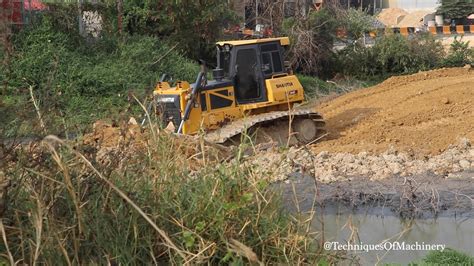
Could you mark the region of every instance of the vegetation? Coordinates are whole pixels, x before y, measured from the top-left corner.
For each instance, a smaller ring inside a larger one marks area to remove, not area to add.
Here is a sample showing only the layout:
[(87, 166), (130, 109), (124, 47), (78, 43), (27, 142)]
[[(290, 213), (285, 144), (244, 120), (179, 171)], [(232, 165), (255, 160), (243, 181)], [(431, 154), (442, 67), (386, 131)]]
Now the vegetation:
[[(332, 259), (321, 253), (307, 223), (284, 212), (279, 199), (260, 172), (244, 165), (242, 157), (245, 144), (233, 152), (234, 161), (223, 164), (223, 158), (212, 158), (218, 151), (206, 151), (203, 142), (183, 143), (150, 126), (139, 143), (128, 139), (107, 149), (79, 140), (73, 144), (50, 137), (39, 146), (32, 146), (30, 150), (17, 149), (7, 150), (0, 142), (1, 168), (12, 180), (7, 208), (0, 222), (3, 239), (0, 245), (1, 263), (88, 264), (216, 263), (229, 264), (258, 263), (272, 264), (333, 263)], [(45, 13), (29, 27), (13, 35), (8, 55), (1, 49), (0, 56), (5, 63), (0, 66), (2, 86), (0, 104), (0, 137), (15, 137), (38, 132), (42, 135), (87, 132), (95, 120), (106, 119), (118, 124), (143, 111), (135, 101), (146, 99), (162, 73), (169, 73), (174, 79), (193, 80), (198, 69), (192, 59), (212, 57), (210, 48), (220, 35), (223, 26), (233, 22), (233, 15), (227, 7), (226, 1), (211, 0), (195, 1), (126, 1), (120, 11), (113, 3), (84, 4), (83, 9), (97, 11), (104, 17), (104, 27), (99, 38), (91, 38), (79, 30), (76, 17), (77, 5), (50, 5), (51, 12)], [(294, 66), (302, 73), (321, 76), (298, 75), (309, 97), (317, 97), (351, 90), (343, 83), (353, 83), (353, 77), (375, 79), (392, 74), (409, 73), (440, 66), (457, 66), (473, 62), (473, 53), (463, 41), (456, 41), (446, 58), (439, 43), (428, 37), (410, 40), (394, 35), (383, 37), (370, 49), (355, 43), (338, 53), (332, 50), (341, 26), (354, 38), (360, 38), (373, 24), (364, 12), (351, 10), (343, 14), (331, 7), (302, 18), (287, 19), (283, 28), (294, 43), (290, 51)], [(333, 78), (339, 68), (344, 76), (335, 84), (321, 79)], [(464, 257), (452, 255), (450, 262), (460, 261)], [(120, 135), (126, 135), (130, 128), (120, 127)]]
[(462, 40), (455, 40), (451, 46), (450, 52), (446, 53), (441, 43), (437, 41), (430, 35), (422, 35), (408, 39), (399, 35), (386, 35), (375, 41), (374, 47), (366, 47), (356, 43), (347, 47), (338, 53), (338, 65), (345, 75), (351, 76), (363, 79), (368, 79), (376, 77), (386, 77), (392, 75), (414, 73), (439, 67), (459, 67), (468, 64), (473, 64), (474, 60), (473, 54), (474, 48), (469, 48), (468, 42), (462, 42)]
[(345, 30), (350, 37), (356, 40), (361, 38), (368, 32), (375, 30), (375, 25), (376, 21), (374, 17), (371, 16), (365, 12), (358, 9), (351, 8), (343, 13), (343, 19), (341, 23), (341, 27)]
[(124, 25), (126, 30), (131, 34), (154, 36), (169, 40), (169, 42), (178, 44), (178, 46), (186, 51), (186, 55), (192, 58), (213, 58), (214, 52), (214, 44), (221, 35), (224, 28), (230, 25), (236, 21), (236, 17), (229, 7), (227, 1), (215, 0), (185, 1), (165, 0), (166, 1), (138, 0), (124, 1)]
[(469, 41), (463, 42), (462, 37), (459, 39), (455, 38), (455, 39), (450, 48), (450, 52), (448, 56), (445, 58), (444, 63), (445, 66), (459, 66), (469, 64), (473, 64), (474, 62), (474, 48), (470, 48), (469, 45)]
[(437, 11), (438, 14), (442, 14), (445, 18), (452, 19), (463, 19), (470, 15), (474, 13), (474, 2), (471, 0), (440, 0), (441, 4)]
[(308, 17), (298, 18), (298, 17), (286, 19), (283, 24), (283, 28), (286, 34), (290, 37), (292, 44), (289, 52), (290, 54), (289, 59), (293, 66), (299, 71), (305, 74), (310, 74), (315, 75), (316, 73), (321, 77), (326, 77), (330, 76), (332, 71), (331, 64), (334, 54), (332, 50), (334, 42), (336, 41), (336, 34), (338, 26), (338, 22), (333, 9), (325, 8), (317, 12), (310, 13)]
[[(302, 222), (284, 213), (277, 195), (270, 187), (265, 176), (242, 164), (242, 150), (237, 150), (233, 163), (219, 164), (218, 152), (209, 149), (204, 157), (204, 143), (193, 141), (176, 139), (168, 134), (151, 129), (142, 135), (121, 135), (134, 128), (122, 128), (100, 140), (99, 146), (94, 145), (96, 137), (87, 136), (73, 147), (53, 137), (46, 139), (41, 146), (25, 151), (18, 149), (8, 155), (6, 161), (5, 174), (12, 177), (7, 210), (3, 215), (0, 225), (7, 229), (0, 248), (3, 259), (13, 263), (19, 261), (28, 264), (142, 264), (171, 263), (175, 264), (192, 263), (233, 264), (237, 263), (294, 264), (301, 262), (316, 262), (324, 257), (318, 250), (313, 236), (308, 230), (310, 220)], [(121, 136), (125, 137), (118, 145), (106, 146), (105, 142), (117, 141)]]
[(412, 265), (474, 265), (474, 257), (471, 257), (461, 252), (448, 248), (443, 251), (432, 251), (423, 259), (421, 263), (412, 263)]
[(147, 97), (162, 74), (167, 73), (175, 79), (193, 80), (198, 70), (198, 65), (180, 54), (179, 50), (173, 49), (164, 42), (152, 37), (136, 35), (119, 38), (112, 36), (105, 36), (95, 42), (89, 43), (75, 32), (65, 32), (56, 27), (56, 20), (45, 15), (41, 22), (14, 36), (13, 43), (14, 50), (9, 67), (10, 71), (5, 69), (0, 72), (5, 75), (2, 79), (7, 80), (8, 84), (3, 101), (1, 122), (6, 136), (29, 134), (37, 127), (37, 117), (30, 99), (29, 88), (33, 89), (34, 96), (45, 115), (44, 119), (49, 133), (70, 132), (82, 132), (95, 120), (104, 118), (119, 119), (128, 110), (132, 116), (137, 111), (132, 94), (141, 99)]

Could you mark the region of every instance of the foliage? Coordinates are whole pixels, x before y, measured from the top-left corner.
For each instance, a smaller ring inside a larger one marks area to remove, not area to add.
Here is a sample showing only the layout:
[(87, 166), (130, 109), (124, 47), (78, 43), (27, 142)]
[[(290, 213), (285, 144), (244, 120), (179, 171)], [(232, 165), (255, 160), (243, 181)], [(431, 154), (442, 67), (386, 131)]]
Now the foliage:
[(343, 26), (342, 26), (346, 31), (348, 35), (352, 37), (356, 40), (364, 36), (364, 34), (373, 30), (374, 30), (375, 19), (367, 13), (363, 11), (358, 9), (351, 8), (346, 11), (344, 15)]
[(361, 78), (365, 78), (377, 76), (384, 76), (396, 74), (412, 73), (431, 69), (442, 65), (442, 60), (445, 55), (442, 45), (429, 35), (423, 35), (414, 37), (410, 39), (404, 37), (400, 35), (386, 35), (378, 39), (373, 47), (366, 47), (356, 43), (343, 49), (338, 55), (339, 63), (345, 74)]
[(172, 43), (176, 43), (192, 58), (212, 58), (214, 51), (214, 43), (221, 35), (224, 28), (237, 19), (228, 5), (228, 1), (214, 0), (203, 0), (199, 1), (183, 0), (178, 1), (174, 0), (156, 1), (149, 0), (145, 1), (132, 0), (134, 1), (124, 1), (124, 23), (129, 34), (152, 35), (162, 38), (166, 38)]
[(30, 122), (37, 119), (30, 101), (28, 87), (32, 87), (49, 129), (54, 129), (53, 133), (68, 131), (79, 132), (95, 120), (107, 117), (113, 119), (126, 111), (134, 99), (130, 97), (131, 92), (142, 99), (148, 95), (163, 73), (168, 73), (176, 79), (193, 80), (198, 70), (197, 65), (185, 58), (177, 51), (156, 38), (144, 36), (125, 36), (121, 38), (113, 36), (104, 36), (95, 42), (89, 42), (79, 36), (77, 32), (63, 32), (54, 19), (46, 15), (40, 23), (14, 36), (14, 51), (11, 62), (11, 70), (7, 94), (11, 100), (18, 104), (1, 107), (6, 115), (1, 117), (3, 128), (9, 131), (2, 134), (12, 135), (24, 123), (32, 130), (36, 125)]
[(305, 74), (315, 74), (324, 77), (332, 72), (330, 68), (333, 57), (332, 47), (336, 37), (335, 33), (340, 24), (335, 15), (335, 10), (330, 8), (324, 8), (317, 12), (311, 12), (308, 17), (298, 18), (290, 18), (285, 20), (283, 25), (284, 31), (290, 38), (292, 42), (289, 58), (293, 66), (299, 71)]
[(443, 251), (434, 251), (429, 253), (423, 261), (425, 263), (429, 265), (474, 265), (474, 257), (471, 257), (465, 254), (455, 250), (447, 248)]
[[(202, 143), (182, 142), (166, 134), (147, 132), (147, 145), (140, 148), (147, 152), (129, 152), (137, 148), (135, 142), (124, 142), (106, 153), (111, 157), (108, 163), (98, 160), (104, 153), (86, 145), (68, 146), (49, 141), (45, 148), (27, 152), (17, 151), (15, 162), (7, 172), (15, 185), (9, 192), (8, 209), (2, 219), (3, 223), (12, 225), (5, 238), (13, 261), (22, 261), (29, 264), (48, 264), (52, 265), (77, 264), (182, 264), (186, 261), (196, 264), (228, 264), (260, 261), (266, 264), (295, 264), (302, 261), (316, 262), (318, 258), (312, 237), (305, 232), (307, 224), (292, 220), (283, 211), (277, 195), (264, 179), (251, 168), (242, 166), (242, 158), (237, 155), (243, 151), (238, 151), (235, 162), (224, 165), (214, 162), (207, 164), (205, 158), (196, 160), (197, 166), (187, 161), (188, 156), (180, 151), (196, 149), (197, 156)], [(0, 250), (4, 257), (8, 258), (4, 244)], [(152, 221), (145, 221), (144, 215)], [(131, 157), (123, 156), (133, 153)]]
[(463, 42), (461, 37), (458, 41), (458, 39), (456, 36), (455, 39), (450, 48), (450, 53), (446, 58), (443, 64), (450, 67), (463, 66), (467, 64), (474, 64), (474, 48), (470, 47), (469, 42), (470, 41)]
[(471, 0), (441, 0), (441, 4), (437, 11), (438, 14), (443, 14), (446, 18), (451, 19), (460, 19), (465, 18), (469, 15), (474, 13), (474, 2)]

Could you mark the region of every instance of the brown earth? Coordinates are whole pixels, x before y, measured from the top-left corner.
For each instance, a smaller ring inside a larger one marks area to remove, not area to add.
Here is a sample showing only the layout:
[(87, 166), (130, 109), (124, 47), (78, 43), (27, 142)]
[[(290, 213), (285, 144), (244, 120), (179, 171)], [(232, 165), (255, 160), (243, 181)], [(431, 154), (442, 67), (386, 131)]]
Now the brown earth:
[(379, 20), (387, 26), (389, 27), (392, 26), (396, 26), (397, 24), (397, 18), (410, 14), (406, 11), (402, 9), (398, 8), (385, 8), (387, 9), (383, 9), (377, 16), (378, 21)]
[(329, 135), (326, 140), (312, 146), (315, 152), (323, 151), (356, 153), (363, 152), (380, 153), (392, 148), (419, 156), (442, 154), (451, 144), (458, 143), (462, 137), (474, 140), (474, 70), (470, 68), (450, 68), (418, 73), (413, 75), (393, 77), (376, 86), (361, 90), (355, 91), (321, 104), (318, 109), (326, 119)]
[(93, 131), (78, 140), (78, 144), (83, 147), (93, 148), (96, 151), (92, 153), (95, 157), (95, 161), (104, 166), (113, 165), (119, 162), (118, 167), (128, 164), (137, 159), (144, 160), (137, 154), (148, 154), (148, 159), (160, 160), (167, 155), (160, 151), (160, 148), (167, 151), (172, 150), (171, 156), (183, 164), (189, 165), (191, 170), (196, 170), (210, 162), (214, 163), (223, 160), (229, 156), (230, 150), (217, 144), (206, 143), (197, 136), (182, 136), (178, 137), (165, 130), (159, 130), (156, 126), (152, 129), (143, 129), (138, 125), (134, 123), (131, 124), (115, 125), (102, 121), (96, 121), (93, 126)]

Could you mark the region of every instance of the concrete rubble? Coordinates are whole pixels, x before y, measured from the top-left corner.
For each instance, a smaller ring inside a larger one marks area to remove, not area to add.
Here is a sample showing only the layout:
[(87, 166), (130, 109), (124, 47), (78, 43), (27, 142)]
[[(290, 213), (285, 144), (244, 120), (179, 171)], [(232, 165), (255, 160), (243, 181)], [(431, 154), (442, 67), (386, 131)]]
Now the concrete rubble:
[(394, 147), (381, 154), (370, 154), (366, 152), (361, 152), (357, 154), (345, 153), (332, 153), (325, 151), (314, 154), (308, 149), (292, 147), (285, 151), (270, 149), (256, 154), (247, 158), (245, 164), (253, 166), (256, 171), (274, 181), (285, 180), (293, 173), (302, 173), (314, 176), (321, 182), (328, 182), (348, 180), (359, 177), (370, 177), (373, 181), (395, 176), (402, 177), (419, 175), (428, 173), (454, 179), (461, 172), (471, 173), (474, 179), (474, 149), (468, 139), (462, 139), (459, 144), (450, 146), (445, 152), (434, 156), (426, 156), (421, 159), (406, 153), (398, 152)]

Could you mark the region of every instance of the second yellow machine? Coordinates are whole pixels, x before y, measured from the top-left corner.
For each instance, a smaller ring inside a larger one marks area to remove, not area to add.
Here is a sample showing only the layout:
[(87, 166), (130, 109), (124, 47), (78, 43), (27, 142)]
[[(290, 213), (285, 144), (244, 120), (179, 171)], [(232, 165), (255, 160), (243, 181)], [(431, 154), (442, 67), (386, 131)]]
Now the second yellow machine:
[(289, 45), (288, 37), (275, 38), (229, 41), (217, 42), (217, 66), (212, 72), (214, 80), (208, 80), (204, 64), (194, 84), (184, 81), (177, 82), (173, 88), (169, 83), (164, 81), (159, 82), (154, 90), (155, 101), (164, 125), (174, 124), (175, 132), (181, 134), (195, 134), (201, 130), (206, 133), (205, 137), (209, 142), (222, 143), (250, 128), (268, 127), (283, 122), (290, 127), (290, 133), (295, 136), (298, 141), (304, 144), (310, 143), (318, 139), (324, 132), (325, 123), (321, 115), (310, 108), (296, 107), (304, 101), (304, 90), (298, 79), (284, 61), (285, 47)]

